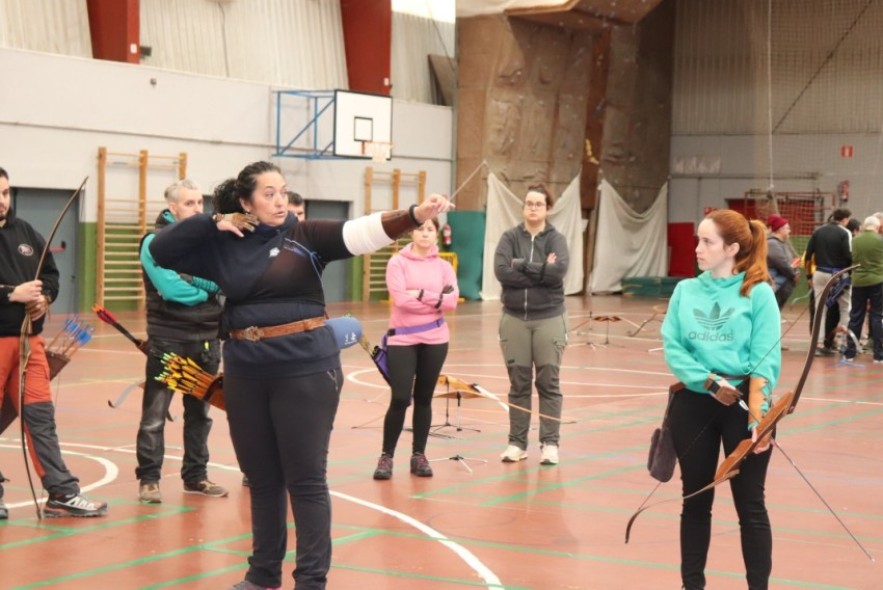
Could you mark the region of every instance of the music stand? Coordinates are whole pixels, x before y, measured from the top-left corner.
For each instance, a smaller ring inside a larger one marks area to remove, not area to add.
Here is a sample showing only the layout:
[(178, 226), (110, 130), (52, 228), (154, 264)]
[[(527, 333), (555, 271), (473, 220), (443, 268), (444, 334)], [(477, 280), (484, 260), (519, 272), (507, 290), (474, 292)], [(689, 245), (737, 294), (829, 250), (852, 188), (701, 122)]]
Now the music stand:
[[(445, 418), (444, 423), (431, 426), (429, 435), (444, 438), (455, 438), (454, 436), (446, 433), (440, 432), (439, 431), (445, 428), (454, 428), (455, 431), (470, 430), (477, 433), (481, 430), (473, 427), (464, 427), (459, 422), (459, 406), (458, 409), (458, 424), (453, 424), (450, 420), (450, 405), (451, 395), (438, 394), (433, 397), (445, 397)], [(458, 397), (458, 407), (460, 403), (460, 399)], [(446, 392), (450, 393), (454, 392)]]
[[(586, 342), (582, 343), (568, 343), (568, 346), (572, 347), (584, 345), (590, 347), (594, 350), (597, 350), (597, 346), (605, 346), (602, 344), (596, 345), (591, 339), (591, 324), (596, 318), (591, 310), (587, 318), (572, 328), (568, 330), (568, 333), (572, 333), (577, 336), (587, 336)], [(588, 326), (586, 331), (579, 330), (584, 326)]]
[[(464, 430), (473, 430), (479, 433), (479, 429), (469, 428), (464, 428), (461, 424), (461, 410), (463, 398), (470, 398), (487, 397), (478, 392), (466, 391), (455, 389), (434, 395), (437, 397), (442, 397), (448, 400), (455, 398), (457, 402), (456, 407), (456, 424), (450, 424), (455, 428), (456, 432), (460, 432)], [(467, 462), (472, 461), (482, 463), (487, 463), (487, 460), (479, 458), (465, 457), (455, 450), (454, 454), (446, 458), (433, 459), (429, 462), (448, 460), (456, 461), (462, 465), (471, 473), (474, 472)], [(459, 436), (449, 436), (455, 440), (459, 440)], [(448, 415), (446, 408), (446, 425), (448, 422), (447, 417)]]

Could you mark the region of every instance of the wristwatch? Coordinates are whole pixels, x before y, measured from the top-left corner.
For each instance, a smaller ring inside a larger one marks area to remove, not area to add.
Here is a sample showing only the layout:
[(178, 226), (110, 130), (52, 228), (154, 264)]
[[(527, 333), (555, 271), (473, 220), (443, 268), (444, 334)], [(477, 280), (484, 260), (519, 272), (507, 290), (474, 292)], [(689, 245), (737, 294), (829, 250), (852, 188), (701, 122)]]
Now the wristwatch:
[(709, 376), (704, 385), (705, 389), (716, 395), (721, 388), (720, 384), (715, 380), (716, 375), (712, 373)]
[(216, 223), (218, 223), (224, 220), (226, 216), (226, 214), (220, 213), (214, 213), (212, 217), (213, 221)]

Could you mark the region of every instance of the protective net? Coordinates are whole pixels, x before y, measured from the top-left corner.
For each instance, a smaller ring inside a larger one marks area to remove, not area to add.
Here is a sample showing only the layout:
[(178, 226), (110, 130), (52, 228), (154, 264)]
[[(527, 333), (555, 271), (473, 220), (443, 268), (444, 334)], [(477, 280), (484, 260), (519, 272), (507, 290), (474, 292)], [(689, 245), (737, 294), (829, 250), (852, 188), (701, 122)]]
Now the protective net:
[(883, 206), (879, 193), (883, 152), (883, 19), (883, 2), (874, 0), (678, 0), (673, 128), (676, 157), (685, 161), (686, 177), (714, 180), (698, 188), (701, 206), (743, 203), (758, 218), (773, 212), (790, 219), (794, 236), (807, 235), (837, 207), (847, 206), (860, 221)]

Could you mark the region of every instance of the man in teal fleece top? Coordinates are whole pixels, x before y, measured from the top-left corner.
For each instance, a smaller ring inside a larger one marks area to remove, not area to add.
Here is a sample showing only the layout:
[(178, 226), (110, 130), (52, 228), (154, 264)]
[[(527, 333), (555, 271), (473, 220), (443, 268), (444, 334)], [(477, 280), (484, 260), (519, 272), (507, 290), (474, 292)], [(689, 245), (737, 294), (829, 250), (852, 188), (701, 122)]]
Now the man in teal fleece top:
[[(218, 299), (219, 286), (208, 280), (183, 274), (157, 265), (148, 247), (156, 235), (154, 231), (143, 238), (140, 252), (147, 303), (147, 361), (142, 413), (136, 444), (137, 460), (136, 476), (139, 480), (139, 498), (142, 502), (161, 503), (160, 483), (164, 452), (164, 431), (165, 421), (174, 393), (155, 379), (163, 371), (162, 358), (165, 353), (174, 353), (190, 358), (211, 374), (217, 372), (220, 362), (219, 322), (222, 307)], [(207, 478), (208, 451), (207, 440), (212, 424), (208, 404), (192, 396), (183, 396), (184, 414), (184, 454), (181, 471), (185, 492), (215, 497), (227, 496), (227, 490)], [(198, 185), (187, 179), (172, 184), (165, 193), (168, 206), (157, 218), (156, 231), (203, 211), (203, 197)]]

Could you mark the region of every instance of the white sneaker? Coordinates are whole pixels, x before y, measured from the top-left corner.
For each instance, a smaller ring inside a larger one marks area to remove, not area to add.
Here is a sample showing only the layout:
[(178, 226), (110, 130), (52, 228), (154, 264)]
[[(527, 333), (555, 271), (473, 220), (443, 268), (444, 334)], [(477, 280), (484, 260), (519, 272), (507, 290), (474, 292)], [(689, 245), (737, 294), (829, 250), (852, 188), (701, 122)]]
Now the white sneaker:
[(518, 447), (510, 444), (501, 455), (501, 460), (504, 462), (516, 462), (524, 460), (527, 458), (527, 451)]
[(559, 463), (558, 446), (551, 444), (542, 445), (541, 458), (540, 463), (544, 465), (556, 465)]

